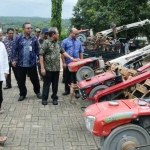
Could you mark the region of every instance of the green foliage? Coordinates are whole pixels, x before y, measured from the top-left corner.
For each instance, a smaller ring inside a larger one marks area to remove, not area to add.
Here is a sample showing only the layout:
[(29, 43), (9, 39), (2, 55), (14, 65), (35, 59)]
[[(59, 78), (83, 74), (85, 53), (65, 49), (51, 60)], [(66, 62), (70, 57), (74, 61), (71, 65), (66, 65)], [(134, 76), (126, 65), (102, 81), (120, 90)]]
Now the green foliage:
[[(75, 26), (76, 28), (81, 29), (81, 28), (88, 29), (92, 28), (94, 32), (99, 32), (104, 30), (109, 29), (111, 24), (114, 23), (118, 26), (125, 25), (130, 23), (137, 22), (138, 22), (140, 18), (142, 20), (146, 19), (150, 19), (150, 7), (148, 3), (147, 4), (148, 0), (78, 0), (78, 4), (74, 7), (73, 12), (73, 16), (71, 19), (71, 24)], [(142, 34), (149, 33), (149, 25), (147, 25), (144, 29), (143, 27), (139, 28), (130, 30), (119, 33), (118, 37), (119, 36), (128, 36), (132, 38), (138, 35), (138, 34)]]
[(63, 0), (51, 0), (52, 6), (52, 12), (50, 25), (53, 27), (57, 27), (60, 34), (61, 34), (62, 27), (61, 26), (61, 21), (62, 7)]
[(23, 33), (23, 29), (21, 28), (19, 28), (19, 33)]
[[(32, 24), (33, 30), (33, 32), (35, 28), (38, 27), (42, 30), (42, 29), (46, 27), (49, 28), (50, 28), (49, 22), (50, 20), (50, 18), (46, 18), (34, 17), (0, 17), (0, 23), (3, 23), (3, 31), (6, 32), (7, 28), (19, 28), (20, 33), (22, 33), (23, 32), (22, 27), (23, 23), (28, 22), (30, 22)], [(68, 29), (68, 28), (70, 25), (71, 24), (69, 19), (62, 19), (62, 32), (66, 32)]]
[(68, 33), (66, 32), (61, 32), (61, 34), (59, 38), (60, 42), (61, 41), (64, 39), (68, 37)]

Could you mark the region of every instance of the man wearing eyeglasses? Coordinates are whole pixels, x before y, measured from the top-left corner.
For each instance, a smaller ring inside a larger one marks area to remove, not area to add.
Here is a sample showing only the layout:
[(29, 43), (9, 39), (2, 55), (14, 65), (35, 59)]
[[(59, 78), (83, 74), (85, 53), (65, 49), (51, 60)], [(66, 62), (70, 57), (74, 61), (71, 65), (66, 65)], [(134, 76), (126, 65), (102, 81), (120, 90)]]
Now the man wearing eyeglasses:
[(35, 35), (37, 38), (39, 42), (41, 30), (38, 28), (36, 28), (35, 31)]
[(12, 46), (14, 39), (14, 29), (12, 28), (8, 28), (7, 31), (7, 36), (3, 41), (4, 44), (6, 48), (8, 56), (9, 66), (9, 73), (6, 79), (6, 87), (3, 88), (4, 90), (12, 88), (11, 81), (11, 67), (15, 76), (16, 81), (18, 81), (17, 74), (17, 68), (12, 66), (11, 61), (12, 47)]
[[(65, 51), (67, 53), (72, 57), (77, 59), (78, 58), (83, 59), (83, 54), (84, 50), (83, 50), (81, 42), (76, 38), (78, 34), (78, 30), (76, 28), (72, 28), (70, 31), (69, 37), (63, 40), (61, 44)], [(74, 73), (69, 72), (68, 67), (67, 67), (70, 62), (71, 62), (73, 61), (67, 58), (64, 58), (64, 56), (61, 56), (63, 65), (63, 67), (65, 75), (65, 92), (61, 94), (63, 95), (67, 95), (70, 94), (70, 87), (68, 86), (70, 83), (71, 82), (76, 83), (76, 74)], [(76, 93), (76, 98), (79, 98), (79, 94), (77, 90)]]
[[(31, 34), (32, 30), (31, 24), (27, 22), (23, 24), (23, 29), (24, 33), (16, 37), (13, 43), (12, 52), (12, 58), (11, 56), (12, 61), (12, 65), (15, 67), (17, 67), (18, 75), (18, 79), (20, 94), (18, 101), (23, 101), (25, 98), (27, 93), (27, 89), (25, 85), (26, 78), (27, 72), (28, 72), (31, 82), (32, 82), (34, 91), (37, 97), (41, 100), (42, 96), (40, 92), (40, 87), (39, 80), (37, 72), (37, 58), (39, 58), (39, 44), (37, 39), (36, 36), (35, 36)], [(17, 65), (16, 63), (17, 61)]]
[(47, 105), (47, 102), (49, 94), (50, 85), (52, 84), (52, 93), (51, 97), (53, 101), (53, 105), (58, 105), (58, 98), (57, 94), (58, 90), (58, 86), (60, 67), (60, 53), (65, 57), (72, 60), (73, 61), (78, 61), (78, 60), (73, 58), (65, 52), (58, 41), (59, 35), (59, 33), (56, 27), (51, 27), (49, 31), (49, 38), (43, 42), (40, 52), (40, 56), (41, 72), (44, 77), (43, 89), (42, 96), (42, 103), (43, 105)]

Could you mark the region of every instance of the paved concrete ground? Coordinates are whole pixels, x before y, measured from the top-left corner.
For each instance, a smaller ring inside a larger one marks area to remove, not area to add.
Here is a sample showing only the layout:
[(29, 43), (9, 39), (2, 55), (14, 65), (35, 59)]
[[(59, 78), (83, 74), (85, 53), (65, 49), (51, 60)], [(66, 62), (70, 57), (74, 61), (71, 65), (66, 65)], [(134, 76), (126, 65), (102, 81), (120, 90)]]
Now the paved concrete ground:
[[(60, 74), (59, 93), (58, 91), (59, 101), (59, 106), (53, 106), (49, 97), (49, 102), (47, 106), (41, 105), (41, 100), (37, 99), (32, 89), (32, 85), (27, 78), (27, 84), (28, 92), (27, 97), (24, 101), (20, 102), (17, 101), (18, 97), (18, 89), (15, 81), (13, 77), (12, 84), (13, 88), (3, 91), (4, 99), (3, 106), (5, 110), (4, 114), (0, 115), (0, 131), (1, 135), (7, 136), (8, 140), (5, 143), (4, 148), (0, 147), (0, 150), (60, 150), (97, 150), (99, 146), (99, 138), (94, 136), (86, 129), (82, 111), (81, 106), (87, 105), (81, 100), (77, 100), (77, 104), (75, 105), (69, 103), (70, 96), (64, 97), (60, 94), (63, 92), (64, 86), (61, 82), (61, 76)], [(2, 85), (5, 86), (5, 83)], [(42, 81), (41, 86), (42, 88)]]

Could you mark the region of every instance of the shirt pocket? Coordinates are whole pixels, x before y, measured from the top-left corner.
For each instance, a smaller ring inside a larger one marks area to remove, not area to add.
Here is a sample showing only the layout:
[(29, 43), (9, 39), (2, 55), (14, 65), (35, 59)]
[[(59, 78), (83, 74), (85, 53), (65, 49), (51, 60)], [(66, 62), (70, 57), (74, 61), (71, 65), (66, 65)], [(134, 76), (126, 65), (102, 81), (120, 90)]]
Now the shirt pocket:
[(66, 49), (69, 50), (72, 46), (71, 42), (70, 44), (69, 42), (66, 46)]
[(75, 45), (75, 51), (78, 53), (80, 50), (80, 45)]

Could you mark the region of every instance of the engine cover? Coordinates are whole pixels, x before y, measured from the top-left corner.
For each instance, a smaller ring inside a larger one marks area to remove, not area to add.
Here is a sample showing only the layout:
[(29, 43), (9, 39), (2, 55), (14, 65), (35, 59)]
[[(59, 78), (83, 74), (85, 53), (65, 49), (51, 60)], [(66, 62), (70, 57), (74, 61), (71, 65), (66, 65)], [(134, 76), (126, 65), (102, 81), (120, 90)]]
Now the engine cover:
[(106, 72), (107, 73), (100, 74), (93, 77), (89, 80), (85, 80), (78, 82), (78, 87), (81, 89), (85, 89), (90, 87), (94, 87), (98, 85), (102, 84), (108, 80), (112, 79), (113, 81), (115, 78), (115, 77), (112, 73)]
[(95, 61), (99, 59), (95, 57), (91, 57), (91, 58), (82, 59), (76, 62), (72, 62), (68, 64), (68, 68), (70, 72), (77, 72), (80, 67), (84, 66), (88, 63), (94, 62)]
[[(111, 130), (121, 125), (133, 122), (139, 120), (139, 123), (141, 126), (149, 131), (150, 127), (150, 108), (149, 103), (139, 100), (135, 100), (131, 99), (129, 100), (121, 100), (105, 102), (97, 103), (90, 106), (85, 109), (84, 116), (86, 117), (91, 116), (95, 117), (92, 133), (97, 136), (107, 136), (109, 133), (110, 135)], [(99, 109), (99, 114), (98, 112)]]

